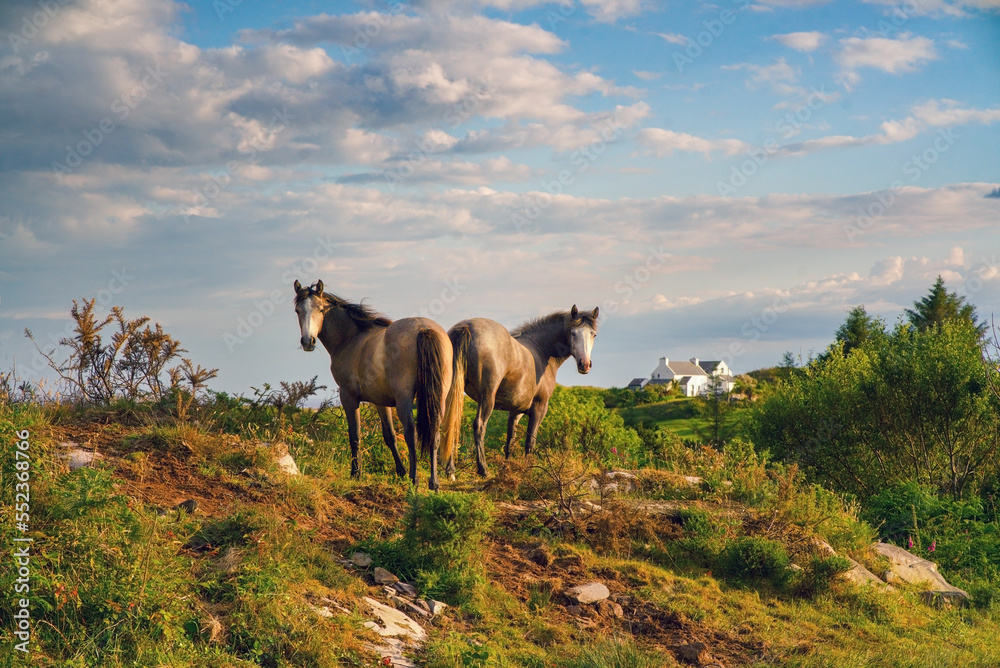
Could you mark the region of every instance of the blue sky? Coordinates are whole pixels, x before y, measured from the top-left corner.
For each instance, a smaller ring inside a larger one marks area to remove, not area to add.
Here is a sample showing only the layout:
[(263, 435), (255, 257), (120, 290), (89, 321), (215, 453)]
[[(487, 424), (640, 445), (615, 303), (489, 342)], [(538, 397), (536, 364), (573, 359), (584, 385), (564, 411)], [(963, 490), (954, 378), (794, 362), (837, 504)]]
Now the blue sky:
[(18, 0), (0, 11), (0, 365), (37, 379), (45, 371), (22, 331), (28, 326), (43, 343), (63, 336), (72, 300), (92, 297), (153, 318), (183, 342), (194, 362), (221, 369), (214, 388), (242, 394), (261, 384), (328, 376), (326, 355), (298, 350), (291, 282), (323, 279), (330, 290), (396, 317), (426, 314), (447, 327), (466, 317), (489, 316), (508, 326), (557, 309), (600, 306), (603, 318), (589, 377), (566, 365), (561, 383), (619, 386), (654, 369), (658, 357), (724, 359), (738, 372), (776, 364), (786, 350), (804, 356), (822, 351), (850, 308), (862, 304), (891, 323), (941, 276), (988, 317), (999, 310), (1000, 0), (932, 0), (848, 2), (793, 0), (662, 3), (639, 0), (422, 0), (418, 2), (173, 2), (169, 0)]

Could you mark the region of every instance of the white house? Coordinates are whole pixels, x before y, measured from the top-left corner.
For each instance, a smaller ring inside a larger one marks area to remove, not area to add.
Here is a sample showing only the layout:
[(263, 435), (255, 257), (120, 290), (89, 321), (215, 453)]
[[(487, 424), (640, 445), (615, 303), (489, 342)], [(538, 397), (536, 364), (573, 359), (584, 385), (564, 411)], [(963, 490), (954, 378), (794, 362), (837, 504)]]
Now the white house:
[(707, 394), (714, 383), (718, 381), (718, 393), (727, 393), (732, 391), (734, 384), (731, 371), (724, 361), (702, 361), (697, 358), (692, 358), (688, 361), (672, 361), (665, 357), (660, 357), (658, 366), (653, 370), (648, 379), (635, 378), (628, 384), (629, 389), (638, 390), (650, 385), (662, 385), (675, 383), (681, 388), (684, 395), (690, 397)]

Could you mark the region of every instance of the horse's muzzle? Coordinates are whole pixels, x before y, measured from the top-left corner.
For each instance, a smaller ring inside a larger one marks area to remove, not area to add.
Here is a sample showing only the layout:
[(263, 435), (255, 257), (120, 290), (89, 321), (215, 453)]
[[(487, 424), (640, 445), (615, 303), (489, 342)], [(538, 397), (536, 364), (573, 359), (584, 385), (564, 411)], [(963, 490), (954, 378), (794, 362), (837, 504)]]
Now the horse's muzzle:
[(300, 341), (301, 346), (304, 351), (309, 352), (313, 351), (315, 349), (316, 341), (315, 337), (302, 337)]
[(591, 370), (592, 366), (592, 362), (588, 359), (586, 360), (578, 360), (577, 362), (578, 372), (582, 374), (587, 374)]

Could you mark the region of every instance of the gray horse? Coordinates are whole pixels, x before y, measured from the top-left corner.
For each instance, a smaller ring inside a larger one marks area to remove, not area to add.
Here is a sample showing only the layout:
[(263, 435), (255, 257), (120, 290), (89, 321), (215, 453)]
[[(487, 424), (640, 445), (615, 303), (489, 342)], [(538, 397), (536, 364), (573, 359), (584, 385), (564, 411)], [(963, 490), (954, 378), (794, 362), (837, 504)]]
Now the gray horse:
[(529, 415), (524, 453), (530, 454), (534, 446), (538, 428), (546, 413), (555, 384), (557, 370), (569, 356), (575, 357), (579, 373), (586, 374), (591, 370), (591, 351), (597, 332), (598, 308), (582, 312), (574, 305), (570, 311), (560, 311), (526, 322), (511, 332), (493, 320), (482, 318), (463, 320), (448, 331), (454, 350), (454, 374), (445, 417), (446, 435), (441, 449), (449, 477), (454, 477), (454, 455), (461, 424), (464, 394), (468, 394), (479, 405), (473, 427), (478, 475), (487, 476), (484, 444), (486, 426), (493, 409), (509, 411), (504, 455), (509, 457), (516, 426), (523, 414)]
[[(443, 328), (434, 321), (424, 318), (406, 318), (393, 321), (361, 305), (348, 302), (324, 291), (322, 281), (311, 287), (304, 287), (295, 280), (295, 308), (300, 326), (302, 347), (306, 352), (314, 350), (318, 338), (330, 355), (332, 374), (339, 388), (341, 402), (347, 420), (351, 455), (351, 477), (360, 476), (358, 456), (359, 440), (360, 402), (365, 401), (376, 405), (381, 420), (383, 437), (394, 458), (397, 474), (403, 476), (406, 472), (398, 452), (392, 418), (392, 407), (396, 408), (403, 427), (409, 455), (409, 478), (416, 485), (416, 442), (419, 441), (421, 453), (430, 455), (430, 489), (438, 489), (437, 469), (439, 434), (446, 406), (447, 394), (452, 382), (452, 346)], [(417, 409), (416, 424), (413, 417), (414, 403)]]

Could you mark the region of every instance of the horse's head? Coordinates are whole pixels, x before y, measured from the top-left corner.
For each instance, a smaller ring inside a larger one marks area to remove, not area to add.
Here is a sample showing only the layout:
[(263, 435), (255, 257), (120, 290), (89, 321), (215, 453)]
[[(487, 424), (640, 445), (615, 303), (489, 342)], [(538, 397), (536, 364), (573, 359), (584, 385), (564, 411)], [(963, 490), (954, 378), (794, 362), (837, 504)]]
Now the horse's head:
[(301, 336), (300, 341), (302, 349), (308, 352), (315, 350), (317, 336), (321, 330), (325, 313), (330, 307), (323, 293), (323, 282), (318, 280), (315, 285), (308, 287), (303, 287), (297, 279), (294, 284), (296, 296), (295, 301), (295, 310), (299, 321)]
[(576, 361), (579, 374), (587, 374), (592, 369), (591, 353), (597, 332), (597, 320), (599, 308), (595, 307), (592, 312), (587, 311), (579, 312), (575, 304), (571, 309), (568, 327), (568, 335), (571, 354)]

